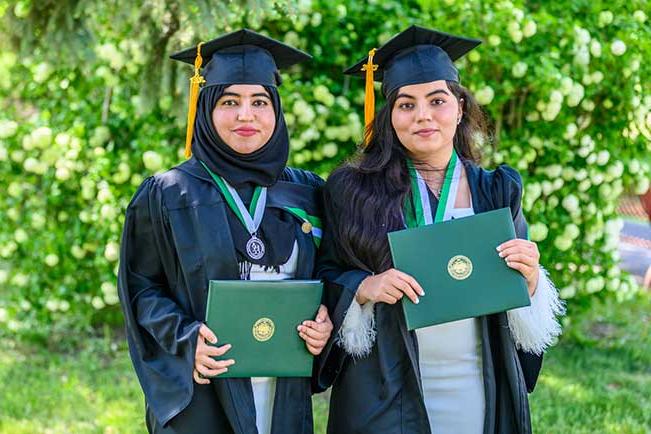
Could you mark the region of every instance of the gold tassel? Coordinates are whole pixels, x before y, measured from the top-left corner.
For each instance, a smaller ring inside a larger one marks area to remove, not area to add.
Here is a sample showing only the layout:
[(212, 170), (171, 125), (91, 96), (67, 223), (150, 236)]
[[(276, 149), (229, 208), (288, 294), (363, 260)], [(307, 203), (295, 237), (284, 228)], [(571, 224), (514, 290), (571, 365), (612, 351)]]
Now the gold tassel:
[(369, 51), (367, 63), (362, 67), (362, 71), (366, 71), (365, 80), (365, 102), (364, 106), (365, 124), (365, 131), (364, 146), (367, 146), (370, 141), (372, 134), (372, 124), (375, 113), (374, 82), (374, 73), (378, 68), (378, 64), (373, 64), (373, 58), (376, 51), (375, 47)]
[(197, 53), (194, 66), (194, 76), (190, 78), (189, 104), (188, 113), (186, 136), (185, 153), (185, 157), (188, 158), (192, 155), (191, 146), (197, 107), (197, 103), (200, 85), (206, 82), (199, 72), (202, 65), (201, 47), (204, 43), (202, 42), (197, 45)]

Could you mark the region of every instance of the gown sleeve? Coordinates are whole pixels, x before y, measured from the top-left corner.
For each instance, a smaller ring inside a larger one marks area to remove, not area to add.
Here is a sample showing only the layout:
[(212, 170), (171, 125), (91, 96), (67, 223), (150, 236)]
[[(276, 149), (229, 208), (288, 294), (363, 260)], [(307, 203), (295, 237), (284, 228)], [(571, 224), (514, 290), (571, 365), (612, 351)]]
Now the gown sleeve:
[[(565, 313), (564, 304), (560, 298), (557, 290), (544, 267), (540, 266), (540, 275), (536, 290), (532, 297), (530, 306), (508, 311), (507, 314), (510, 331), (517, 349), (525, 380), (529, 392), (533, 391), (542, 365), (542, 357), (545, 349), (549, 347), (561, 333), (561, 327), (557, 318)], [(501, 185), (502, 203), (508, 203), (511, 210), (517, 238), (528, 239), (528, 226), (521, 207), (522, 183), (520, 176), (515, 170), (507, 166), (500, 166), (496, 171), (496, 184)]]
[(166, 353), (193, 361), (200, 322), (191, 317), (179, 307), (175, 300), (167, 276), (165, 265), (172, 266), (176, 261), (167, 225), (166, 211), (161, 196), (161, 190), (157, 186), (154, 178), (148, 178), (137, 191), (127, 209), (122, 239), (118, 284), (118, 289), (122, 307), (125, 316), (127, 332), (137, 352), (145, 360), (148, 354), (155, 354), (161, 349)]
[[(346, 348), (354, 354), (349, 344), (360, 344), (363, 340), (366, 346), (371, 346), (374, 335), (373, 318), (373, 303), (367, 303), (363, 307), (355, 302), (355, 295), (358, 287), (363, 280), (372, 273), (364, 270), (352, 267), (345, 263), (340, 256), (331, 228), (338, 223), (339, 210), (338, 199), (340, 195), (336, 195), (336, 188), (330, 178), (323, 189), (324, 219), (323, 236), (317, 262), (317, 277), (324, 281), (324, 292), (323, 301), (330, 313), (334, 328), (331, 336), (319, 359), (317, 374), (317, 381), (319, 388), (324, 390), (333, 383), (349, 354)], [(354, 313), (358, 314), (353, 322)], [(351, 316), (347, 314), (352, 310)]]

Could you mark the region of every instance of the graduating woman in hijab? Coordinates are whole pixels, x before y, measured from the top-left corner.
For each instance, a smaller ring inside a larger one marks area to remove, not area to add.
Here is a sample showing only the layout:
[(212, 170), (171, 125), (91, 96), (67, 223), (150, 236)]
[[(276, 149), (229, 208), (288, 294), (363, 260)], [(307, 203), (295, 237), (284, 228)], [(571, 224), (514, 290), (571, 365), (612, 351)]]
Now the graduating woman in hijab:
[[(280, 83), (279, 69), (309, 59), (305, 53), (254, 32), (244, 29), (171, 56), (175, 59), (194, 65), (186, 146), (187, 161), (166, 172), (144, 180), (128, 207), (122, 240), (118, 287), (126, 322), (129, 351), (146, 400), (146, 424), (150, 433), (312, 433), (311, 378), (219, 378), (237, 360), (214, 360), (214, 356), (227, 356), (231, 345), (213, 346), (220, 330), (210, 330), (204, 323), (209, 279), (248, 280), (312, 279), (319, 233), (318, 222), (321, 179), (311, 173), (286, 167), (289, 140), (277, 87)], [(297, 330), (312, 355), (320, 354), (333, 328), (324, 305), (313, 319), (307, 319)]]
[[(324, 192), (324, 236), (318, 270), (326, 282), (326, 304), (332, 314), (335, 330), (322, 356), (318, 379), (322, 387), (332, 385), (328, 433), (384, 433), (525, 434), (531, 432), (527, 393), (533, 390), (542, 362), (542, 352), (561, 331), (555, 316), (563, 311), (556, 290), (539, 265), (537, 245), (527, 240), (527, 225), (521, 209), (522, 182), (518, 172), (504, 164), (493, 171), (478, 167), (474, 140), (485, 134), (482, 112), (469, 91), (460, 85), (454, 62), (480, 42), (413, 26), (398, 35), (346, 72), (367, 76), (367, 131), (365, 145), (355, 160), (340, 167), (329, 177)], [(527, 283), (532, 305), (524, 308), (408, 331), (400, 301), (417, 304), (420, 297), (428, 297), (415, 279), (393, 267), (386, 233), (432, 223), (439, 207), (446, 211), (444, 220), (463, 217), (509, 206), (518, 238), (496, 247), (508, 266), (522, 273)], [(380, 79), (387, 102), (373, 121), (373, 78)], [(451, 186), (449, 195), (440, 192), (445, 180)]]

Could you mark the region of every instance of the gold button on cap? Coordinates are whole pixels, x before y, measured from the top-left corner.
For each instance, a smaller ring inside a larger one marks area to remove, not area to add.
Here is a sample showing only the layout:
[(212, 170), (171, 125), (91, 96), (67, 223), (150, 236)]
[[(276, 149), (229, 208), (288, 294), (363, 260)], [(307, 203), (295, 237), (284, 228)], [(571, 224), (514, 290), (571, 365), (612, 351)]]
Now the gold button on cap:
[(312, 229), (312, 224), (308, 222), (304, 222), (301, 227), (302, 231), (306, 234), (310, 233)]

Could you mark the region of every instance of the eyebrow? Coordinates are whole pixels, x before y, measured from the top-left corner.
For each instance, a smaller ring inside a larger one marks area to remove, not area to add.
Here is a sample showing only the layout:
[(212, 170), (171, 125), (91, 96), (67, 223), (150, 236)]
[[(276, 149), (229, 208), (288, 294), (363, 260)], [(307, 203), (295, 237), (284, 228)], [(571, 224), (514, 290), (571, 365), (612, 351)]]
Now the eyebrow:
[[(442, 93), (449, 96), (449, 93), (443, 89), (437, 89), (424, 96), (427, 98), (432, 96), (436, 94)], [(396, 97), (396, 100), (400, 98), (417, 99), (413, 96), (408, 94), (402, 93)]]
[[(230, 96), (235, 97), (242, 97), (242, 95), (237, 93), (231, 92), (224, 92), (222, 95), (222, 97)], [(264, 97), (268, 99), (271, 99), (269, 95), (266, 93), (256, 93), (251, 96), (256, 97)]]

